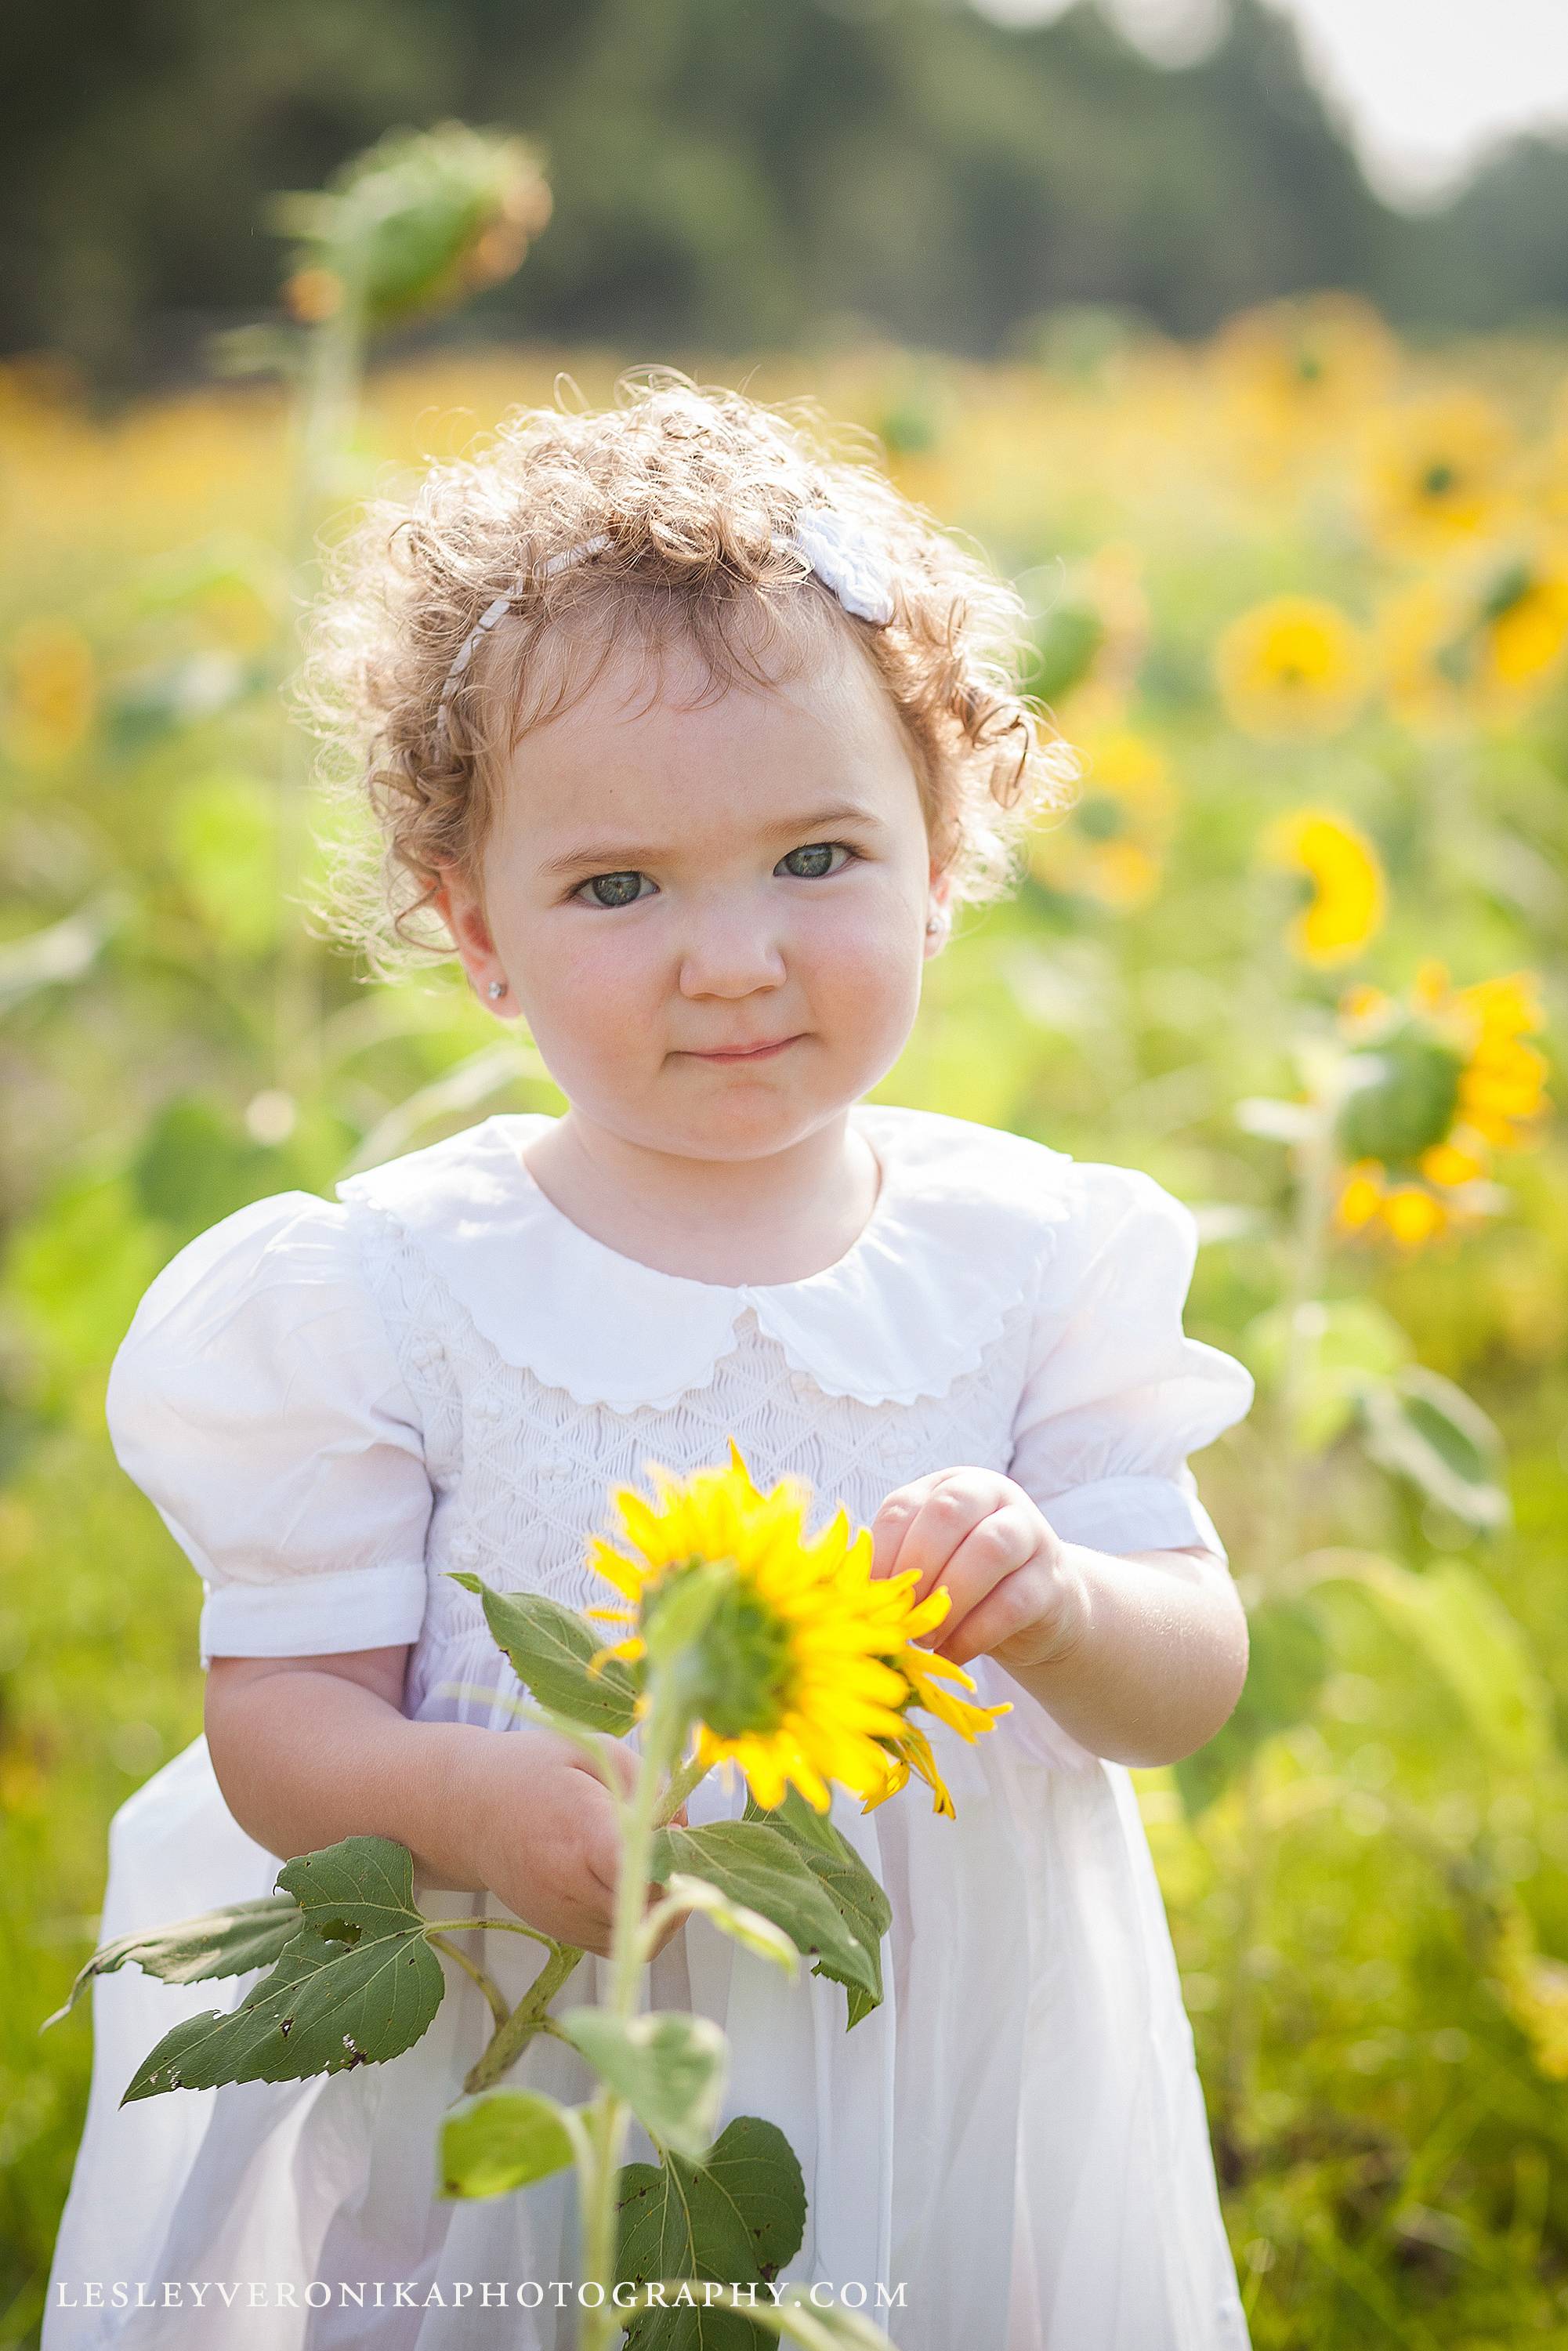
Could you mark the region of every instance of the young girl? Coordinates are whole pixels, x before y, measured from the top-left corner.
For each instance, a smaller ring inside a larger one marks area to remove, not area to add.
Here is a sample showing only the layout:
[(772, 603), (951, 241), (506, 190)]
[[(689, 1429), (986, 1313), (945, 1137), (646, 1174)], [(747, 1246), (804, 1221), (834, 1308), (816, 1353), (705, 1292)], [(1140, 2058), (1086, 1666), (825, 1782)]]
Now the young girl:
[[(1018, 832), (1071, 768), (1017, 693), (1019, 601), (858, 457), (828, 457), (786, 415), (658, 370), (601, 413), (521, 413), (473, 460), (435, 469), (408, 507), (379, 506), (339, 567), (314, 668), (382, 828), (380, 926), (358, 917), (379, 968), (397, 944), (455, 948), (483, 1003), (528, 1029), (570, 1108), (497, 1116), (337, 1186), (257, 1201), (192, 1242), (152, 1283), (114, 1364), (107, 1405), (115, 1449), (202, 1576), (206, 1731), (116, 1813), (100, 1940), (270, 1892), (280, 1860), (363, 1832), (410, 1846), (426, 1916), (507, 1914), (603, 1953), (618, 1865), (612, 1808), (577, 1751), (515, 1719), (517, 1681), (451, 1569), (584, 1607), (608, 1597), (584, 1562), (614, 1484), (723, 1462), (733, 1434), (761, 1486), (789, 1473), (873, 1530), (877, 1569), (948, 1586), (952, 1610), (929, 1640), (1010, 1711), (975, 1746), (930, 1727), (956, 1821), (914, 1782), (869, 1813), (840, 1792), (832, 1814), (891, 1896), (883, 2003), (848, 2032), (841, 1987), (779, 1971), (695, 1919), (653, 1958), (647, 2001), (716, 2019), (733, 2049), (725, 2110), (778, 2123), (801, 2159), (809, 2204), (804, 2245), (783, 2273), (877, 2311), (902, 2351), (1229, 2351), (1246, 2343), (1169, 1938), (1127, 1771), (1186, 1755), (1227, 1718), (1245, 1674), (1245, 1622), (1186, 1458), (1248, 1410), (1249, 1374), (1181, 1328), (1196, 1241), (1190, 1213), (1148, 1176), (949, 1117), (863, 1101), (898, 1058), (954, 908), (1000, 888)], [(173, 1989), (130, 1969), (97, 1981), (92, 2104), (52, 2275), (45, 2349), (567, 2351), (575, 2247), (570, 2176), (489, 2202), (436, 2198), (435, 2135), (490, 2024), (478, 1990), (455, 1969), (434, 2025), (402, 2059), (305, 2081), (117, 2101), (144, 2054), (182, 2017), (237, 2005), (256, 1976)], [(591, 2086), (570, 2048), (539, 2037), (510, 2077), (574, 2100)], [(491, 1935), (484, 1957), (520, 1997), (538, 1947)], [(745, 1796), (710, 1774), (688, 1801), (693, 1824), (737, 1813)]]

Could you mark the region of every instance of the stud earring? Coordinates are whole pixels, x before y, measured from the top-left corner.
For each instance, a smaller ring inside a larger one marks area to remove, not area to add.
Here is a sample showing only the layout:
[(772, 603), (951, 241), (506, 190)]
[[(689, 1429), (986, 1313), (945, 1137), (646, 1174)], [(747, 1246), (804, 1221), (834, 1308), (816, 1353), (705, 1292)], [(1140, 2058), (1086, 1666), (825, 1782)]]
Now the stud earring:
[(486, 993), (490, 1002), (498, 1001), (507, 992), (507, 983), (504, 979), (495, 978), (488, 983)]

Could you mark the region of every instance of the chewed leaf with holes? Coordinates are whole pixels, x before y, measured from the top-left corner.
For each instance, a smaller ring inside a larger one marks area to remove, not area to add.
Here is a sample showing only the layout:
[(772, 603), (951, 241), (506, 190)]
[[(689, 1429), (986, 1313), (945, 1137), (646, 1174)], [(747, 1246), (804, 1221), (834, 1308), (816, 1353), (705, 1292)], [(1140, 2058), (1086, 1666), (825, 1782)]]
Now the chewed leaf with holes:
[(243, 1974), (273, 1963), (301, 1928), (303, 1913), (292, 1896), (276, 1893), (259, 1899), (233, 1904), (161, 1929), (126, 1935), (95, 1951), (77, 1975), (64, 2005), (46, 2019), (40, 2030), (66, 2016), (92, 1979), (133, 1963), (165, 1981), (179, 1984)]
[(252, 1988), (237, 2009), (226, 2014), (205, 2012), (173, 2028), (144, 2061), (120, 2101), (124, 2104), (177, 2088), (204, 2088), (226, 2082), (299, 2079), (396, 2057), (423, 2037), (445, 1990), (442, 1964), (425, 1939), (425, 1921), (413, 1901), (413, 1855), (392, 1840), (354, 1836), (322, 1851), (288, 1861), (278, 1875), (277, 1886), (298, 1903), (304, 1924), (284, 1949), (270, 1974)]

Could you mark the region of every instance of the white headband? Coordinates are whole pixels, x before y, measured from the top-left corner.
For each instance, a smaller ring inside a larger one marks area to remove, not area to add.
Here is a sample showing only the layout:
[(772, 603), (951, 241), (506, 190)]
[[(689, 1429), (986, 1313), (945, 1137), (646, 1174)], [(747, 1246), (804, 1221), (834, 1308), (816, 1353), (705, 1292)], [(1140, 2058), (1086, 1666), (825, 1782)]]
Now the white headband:
[[(815, 576), (830, 588), (849, 613), (881, 627), (893, 620), (894, 608), (890, 569), (853, 519), (829, 505), (800, 508), (791, 535), (772, 533), (772, 544), (779, 550), (799, 554)], [(437, 742), (444, 737), (450, 702), (481, 640), (528, 590), (531, 578), (523, 575), (491, 602), (465, 638), (451, 665), (440, 695), (435, 727)], [(612, 544), (612, 534), (602, 531), (546, 559), (536, 577), (543, 579), (600, 552)]]

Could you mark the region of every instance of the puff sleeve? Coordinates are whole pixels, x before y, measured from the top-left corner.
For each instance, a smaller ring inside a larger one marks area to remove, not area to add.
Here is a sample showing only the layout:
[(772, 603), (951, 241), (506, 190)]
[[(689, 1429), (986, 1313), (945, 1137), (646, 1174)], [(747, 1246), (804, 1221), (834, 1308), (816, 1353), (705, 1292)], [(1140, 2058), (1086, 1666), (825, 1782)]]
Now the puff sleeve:
[(1074, 1162), (1066, 1176), (1062, 1217), (1042, 1279), (1029, 1365), (1015, 1422), (1010, 1475), (1036, 1501), (1061, 1539), (1115, 1552), (1207, 1544), (1223, 1561), (1226, 1550), (1200, 1500), (1186, 1458), (1245, 1416), (1253, 1399), (1252, 1375), (1230, 1355), (1186, 1336), (1181, 1320), (1197, 1249), (1192, 1211), (1144, 1172), (1108, 1164)]
[(418, 1417), (362, 1278), (345, 1208), (298, 1191), (261, 1200), (231, 1215), (183, 1249), (147, 1290), (111, 1366), (105, 1408), (119, 1464), (151, 1499), (204, 1584), (199, 1636), (204, 1671), (214, 1655), (258, 1656), (332, 1654), (413, 1641), (421, 1627), (426, 1600), (425, 1533), (434, 1504)]

